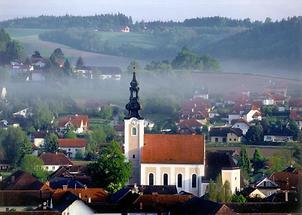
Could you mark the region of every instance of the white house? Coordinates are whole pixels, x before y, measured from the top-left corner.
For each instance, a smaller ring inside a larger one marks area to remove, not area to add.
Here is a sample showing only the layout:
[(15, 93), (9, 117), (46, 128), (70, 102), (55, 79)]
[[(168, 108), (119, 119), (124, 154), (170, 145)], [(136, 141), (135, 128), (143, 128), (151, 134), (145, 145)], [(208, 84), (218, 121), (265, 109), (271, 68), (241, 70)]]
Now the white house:
[(232, 123), (232, 128), (239, 128), (242, 132), (242, 133), (244, 136), (250, 127), (249, 123), (247, 122), (243, 119), (239, 119), (237, 120), (232, 120), (231, 125)]
[(59, 139), (58, 141), (59, 149), (60, 149), (66, 152), (67, 156), (70, 158), (75, 158), (77, 154), (83, 156), (85, 153), (85, 148), (87, 144), (87, 142), (85, 139), (75, 138), (66, 138), (64, 139)]
[(62, 166), (71, 166), (74, 164), (68, 159), (70, 158), (66, 157), (63, 153), (42, 153), (39, 157), (43, 162), (43, 167), (46, 171), (53, 172), (60, 168)]
[(243, 114), (243, 119), (248, 122), (248, 123), (253, 121), (256, 120), (260, 121), (262, 120), (262, 116), (260, 111), (258, 110), (253, 109)]

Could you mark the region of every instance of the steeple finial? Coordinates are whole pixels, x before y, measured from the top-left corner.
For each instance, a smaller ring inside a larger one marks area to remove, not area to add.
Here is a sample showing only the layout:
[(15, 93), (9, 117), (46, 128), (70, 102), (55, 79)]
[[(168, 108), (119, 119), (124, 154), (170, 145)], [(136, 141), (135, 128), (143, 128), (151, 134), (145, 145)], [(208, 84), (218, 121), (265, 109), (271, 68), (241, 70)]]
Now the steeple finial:
[(135, 67), (133, 67), (133, 75), (131, 83), (130, 81), (130, 86), (129, 91), (130, 89), (130, 96), (128, 104), (126, 106), (127, 111), (128, 109), (128, 114), (125, 118), (125, 119), (129, 119), (133, 117), (137, 118), (138, 119), (143, 119), (139, 114), (139, 110), (141, 110), (141, 106), (140, 106), (138, 93), (139, 91), (138, 83), (136, 79)]

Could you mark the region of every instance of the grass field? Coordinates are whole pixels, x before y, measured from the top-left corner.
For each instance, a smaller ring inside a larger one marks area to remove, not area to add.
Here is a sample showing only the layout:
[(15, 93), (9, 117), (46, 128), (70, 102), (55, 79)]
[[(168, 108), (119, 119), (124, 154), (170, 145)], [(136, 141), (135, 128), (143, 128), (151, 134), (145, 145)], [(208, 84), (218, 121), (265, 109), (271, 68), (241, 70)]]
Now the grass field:
[(57, 48), (61, 48), (66, 57), (74, 64), (76, 60), (81, 55), (87, 65), (108, 66), (119, 66), (124, 69), (129, 65), (130, 59), (124, 57), (120, 57), (109, 55), (101, 54), (75, 49), (68, 46), (57, 43), (45, 41), (40, 40), (38, 36), (39, 34), (49, 30), (41, 29), (37, 29), (15, 28), (9, 28), (5, 29), (10, 35), (14, 39), (19, 41), (23, 45), (24, 49), (26, 55), (31, 55), (34, 51), (38, 50), (43, 56), (48, 56)]

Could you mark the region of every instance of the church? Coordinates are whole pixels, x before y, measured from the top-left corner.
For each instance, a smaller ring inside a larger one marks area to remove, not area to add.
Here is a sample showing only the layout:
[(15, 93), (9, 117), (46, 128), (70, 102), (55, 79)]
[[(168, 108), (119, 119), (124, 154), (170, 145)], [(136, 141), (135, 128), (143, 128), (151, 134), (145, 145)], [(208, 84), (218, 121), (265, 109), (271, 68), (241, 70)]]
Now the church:
[(178, 192), (183, 191), (191, 193), (197, 196), (201, 196), (206, 192), (202, 183), (202, 178), (205, 174), (205, 141), (203, 135), (181, 135), (159, 134), (144, 134), (144, 118), (140, 116), (140, 112), (141, 108), (138, 95), (139, 91), (138, 82), (137, 83), (135, 71), (130, 85), (130, 95), (129, 102), (126, 106), (128, 113), (124, 120), (124, 152), (126, 157), (132, 164), (132, 175), (129, 180), (129, 184), (148, 185), (176, 185)]

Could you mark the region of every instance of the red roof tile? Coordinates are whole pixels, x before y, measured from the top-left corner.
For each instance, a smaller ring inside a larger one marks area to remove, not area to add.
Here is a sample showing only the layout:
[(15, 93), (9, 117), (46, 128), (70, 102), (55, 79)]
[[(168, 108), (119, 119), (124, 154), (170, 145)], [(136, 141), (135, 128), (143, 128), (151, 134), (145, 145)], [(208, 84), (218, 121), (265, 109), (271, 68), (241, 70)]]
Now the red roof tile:
[(44, 165), (56, 165), (65, 166), (69, 166), (73, 165), (73, 164), (68, 157), (67, 157), (62, 153), (44, 153), (40, 155), (39, 158), (43, 161)]
[(86, 202), (88, 202), (89, 197), (90, 198), (92, 203), (100, 202), (104, 202), (107, 198), (108, 196), (108, 192), (105, 190), (101, 188), (82, 188), (70, 189), (70, 188), (65, 190), (63, 189), (56, 189), (52, 197), (53, 197), (54, 200), (59, 199), (67, 192), (71, 192), (77, 196), (82, 200)]
[(87, 143), (87, 141), (85, 139), (75, 138), (76, 139), (72, 138), (67, 138), (63, 139), (59, 139), (58, 141), (59, 147), (68, 148), (73, 148), (71, 147), (77, 148), (81, 148), (86, 147)]
[(204, 136), (200, 135), (177, 135), (155, 134), (144, 134), (144, 146), (142, 150), (142, 163), (156, 163), (179, 164), (204, 164)]
[(67, 123), (71, 123), (74, 126), (78, 128), (81, 126), (81, 122), (82, 122), (84, 126), (85, 125), (87, 124), (88, 127), (88, 122), (89, 120), (88, 115), (70, 115), (72, 116), (68, 116), (62, 117), (58, 119), (58, 123), (59, 127), (64, 127)]

